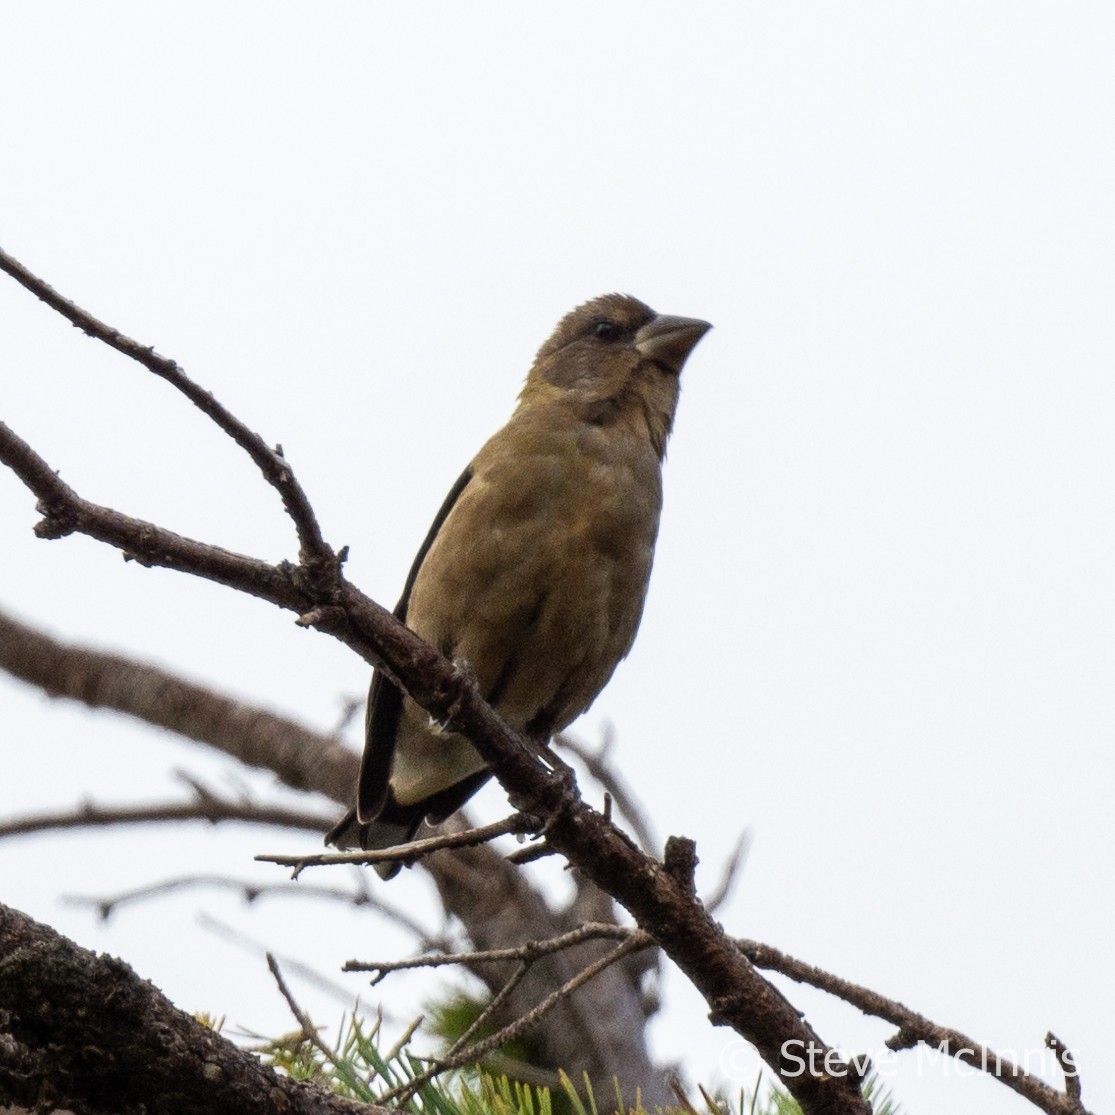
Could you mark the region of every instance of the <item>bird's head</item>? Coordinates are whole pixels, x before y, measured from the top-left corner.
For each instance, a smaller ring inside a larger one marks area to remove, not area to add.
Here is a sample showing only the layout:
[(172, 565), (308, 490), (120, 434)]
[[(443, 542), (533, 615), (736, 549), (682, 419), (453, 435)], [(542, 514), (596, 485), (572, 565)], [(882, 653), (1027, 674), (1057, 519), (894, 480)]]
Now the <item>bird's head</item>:
[(586, 302), (565, 316), (539, 351), (520, 396), (524, 404), (551, 402), (572, 408), (581, 420), (600, 426), (619, 421), (645, 422), (647, 432), (661, 458), (677, 404), (679, 374), (692, 349), (711, 326), (703, 320), (658, 314), (639, 300), (628, 295), (607, 294)]

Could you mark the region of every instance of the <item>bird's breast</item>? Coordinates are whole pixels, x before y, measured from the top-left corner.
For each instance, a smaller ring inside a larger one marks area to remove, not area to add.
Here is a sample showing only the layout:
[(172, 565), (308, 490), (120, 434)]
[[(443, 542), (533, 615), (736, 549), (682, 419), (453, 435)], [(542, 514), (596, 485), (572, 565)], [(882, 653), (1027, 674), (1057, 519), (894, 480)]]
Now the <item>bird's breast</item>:
[(469, 662), (484, 693), (514, 728), (544, 735), (562, 728), (591, 703), (635, 638), (649, 577), (661, 499), (658, 462), (649, 453), (625, 452), (595, 430), (570, 429), (558, 437), (525, 439), (519, 454), (481, 453), (474, 464), (474, 475), (442, 527), (416, 579), (407, 620), (416, 632), (450, 655)]

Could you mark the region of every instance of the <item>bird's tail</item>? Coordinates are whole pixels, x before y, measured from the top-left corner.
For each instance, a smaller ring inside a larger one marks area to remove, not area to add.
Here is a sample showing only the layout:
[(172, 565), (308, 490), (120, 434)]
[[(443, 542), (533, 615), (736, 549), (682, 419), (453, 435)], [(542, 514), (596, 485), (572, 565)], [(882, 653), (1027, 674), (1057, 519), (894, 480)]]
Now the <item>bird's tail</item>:
[[(487, 769), (469, 775), (460, 781), (417, 802), (402, 805), (396, 801), (392, 788), (388, 786), (385, 799), (374, 820), (362, 824), (358, 821), (355, 809), (350, 810), (325, 836), (325, 842), (341, 849), (381, 850), (412, 841), (425, 819), (438, 825), (463, 805), (491, 776)], [(393, 878), (401, 868), (401, 863), (383, 863), (372, 865), (384, 881)]]
[[(425, 816), (425, 806), (399, 806), (390, 799), (376, 820), (363, 824), (358, 822), (355, 809), (349, 811), (336, 826), (325, 835), (325, 842), (342, 850), (355, 849), (371, 851), (389, 848), (412, 841)], [(383, 880), (392, 879), (401, 869), (402, 864), (397, 862), (387, 862), (372, 865)]]

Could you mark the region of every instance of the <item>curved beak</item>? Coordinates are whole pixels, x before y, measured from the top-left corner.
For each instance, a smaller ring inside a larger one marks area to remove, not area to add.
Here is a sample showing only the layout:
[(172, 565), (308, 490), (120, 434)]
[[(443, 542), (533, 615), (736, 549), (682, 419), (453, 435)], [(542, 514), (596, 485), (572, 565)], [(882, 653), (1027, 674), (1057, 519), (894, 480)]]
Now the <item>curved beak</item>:
[(692, 350), (708, 330), (712, 328), (711, 324), (703, 320), (669, 315), (658, 315), (636, 332), (634, 340), (635, 346), (644, 357), (662, 365), (675, 374), (679, 373)]

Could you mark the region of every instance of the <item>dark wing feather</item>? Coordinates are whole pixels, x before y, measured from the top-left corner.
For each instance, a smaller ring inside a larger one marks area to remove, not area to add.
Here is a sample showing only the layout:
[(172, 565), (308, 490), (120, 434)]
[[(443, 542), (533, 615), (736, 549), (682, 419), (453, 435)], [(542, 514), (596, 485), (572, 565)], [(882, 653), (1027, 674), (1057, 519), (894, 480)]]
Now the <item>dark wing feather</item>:
[[(367, 823), (377, 818), (387, 800), (389, 781), (398, 724), (404, 697), (402, 689), (379, 668), (373, 674), (369, 695), (366, 718), (366, 741), (361, 763), (356, 810), (360, 823)], [(421, 566), (447, 517), (472, 478), (472, 470), (470, 465), (456, 481), (439, 510), (413, 562), (394, 614), (402, 622), (406, 621), (410, 597)]]

